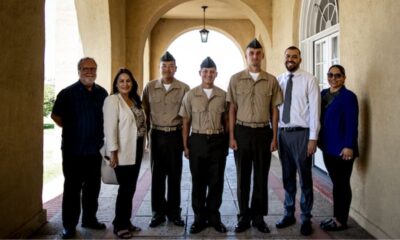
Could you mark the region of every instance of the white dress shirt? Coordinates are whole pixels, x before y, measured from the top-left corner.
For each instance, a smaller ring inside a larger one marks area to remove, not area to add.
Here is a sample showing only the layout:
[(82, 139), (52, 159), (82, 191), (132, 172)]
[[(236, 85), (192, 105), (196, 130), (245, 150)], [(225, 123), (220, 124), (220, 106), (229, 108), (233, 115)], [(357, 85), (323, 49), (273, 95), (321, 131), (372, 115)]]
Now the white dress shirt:
[[(321, 100), (319, 87), (317, 78), (311, 74), (300, 69), (291, 74), (294, 75), (292, 79), (293, 83), (290, 113), (290, 123), (283, 123), (282, 118), (284, 103), (279, 106), (279, 127), (300, 127), (309, 128), (310, 131), (309, 136), (309, 140), (317, 140), (320, 127), (320, 106)], [(277, 77), (280, 86), (285, 99), (286, 86), (290, 72), (285, 72)]]

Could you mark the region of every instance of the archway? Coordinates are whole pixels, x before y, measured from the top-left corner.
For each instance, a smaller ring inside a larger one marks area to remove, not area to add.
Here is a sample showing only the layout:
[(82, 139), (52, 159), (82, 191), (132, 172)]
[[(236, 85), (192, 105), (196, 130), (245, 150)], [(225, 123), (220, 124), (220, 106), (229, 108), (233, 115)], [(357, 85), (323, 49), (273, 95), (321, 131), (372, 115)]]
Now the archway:
[[(124, 41), (126, 45), (126, 65), (130, 68), (132, 68), (135, 75), (138, 79), (143, 79), (143, 76), (148, 76), (144, 71), (143, 62), (145, 51), (146, 41), (149, 40), (150, 56), (150, 79), (154, 79), (158, 74), (154, 70), (160, 55), (158, 54), (153, 55), (153, 47), (159, 47), (159, 45), (151, 43), (158, 40), (153, 35), (157, 24), (163, 23), (166, 19), (164, 15), (169, 11), (180, 5), (190, 1), (180, 0), (166, 0), (156, 6), (150, 5), (144, 0), (139, 0), (134, 2), (126, 1), (126, 13), (133, 12), (138, 14), (127, 15), (126, 20), (126, 28), (122, 32), (124, 36)], [(239, 19), (235, 16), (223, 19), (212, 19), (218, 22), (225, 21), (227, 26), (234, 29), (236, 25), (235, 21), (246, 21), (250, 23), (252, 27), (243, 31), (236, 31), (245, 36), (244, 43), (239, 44), (244, 48), (252, 38), (257, 37), (263, 44), (268, 52), (272, 46), (271, 34), (272, 36), (272, 1), (262, 1), (254, 3), (250, 3), (242, 0), (219, 0), (217, 1), (207, 1), (207, 3), (222, 4), (232, 7), (241, 12), (242, 18)], [(187, 29), (201, 25), (201, 17), (195, 14), (190, 18), (183, 18), (167, 19), (169, 21), (176, 21), (182, 24), (188, 24)], [(265, 62), (273, 62), (272, 55), (268, 55)], [(199, 3), (199, 12), (202, 1), (192, 1)], [(137, 12), (138, 5), (141, 7), (141, 11)], [(162, 30), (157, 33), (161, 33), (167, 30)], [(118, 57), (113, 54), (112, 58)], [(268, 64), (264, 67), (268, 69)], [(215, 27), (224, 30), (224, 28)]]
[(214, 30), (210, 30), (210, 36), (207, 43), (201, 43), (200, 40), (199, 33), (197, 30), (189, 31), (176, 38), (169, 46), (168, 49), (174, 56), (177, 62), (178, 69), (176, 75), (177, 78), (186, 83), (192, 88), (200, 84), (201, 82), (198, 72), (200, 63), (209, 55), (215, 62), (217, 66), (218, 76), (215, 81), (215, 85), (225, 90), (226, 90), (229, 83), (230, 76), (242, 69), (244, 64), (241, 52), (234, 42), (224, 35)]

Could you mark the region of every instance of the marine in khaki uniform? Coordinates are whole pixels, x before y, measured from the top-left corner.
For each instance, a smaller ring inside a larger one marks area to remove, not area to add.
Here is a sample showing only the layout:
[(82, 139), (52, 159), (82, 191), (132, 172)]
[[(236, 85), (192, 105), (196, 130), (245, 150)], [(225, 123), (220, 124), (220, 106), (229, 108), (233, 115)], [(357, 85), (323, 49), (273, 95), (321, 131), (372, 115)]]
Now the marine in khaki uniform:
[[(190, 169), (192, 176), (192, 206), (195, 216), (194, 222), (191, 226), (190, 233), (199, 233), (209, 225), (213, 227), (217, 232), (226, 233), (226, 227), (221, 221), (219, 209), (221, 205), (224, 181), (224, 173), (228, 148), (227, 123), (226, 92), (214, 85), (214, 81), (217, 76), (217, 70), (214, 61), (208, 56), (201, 64), (199, 73), (202, 80), (202, 84), (188, 92), (185, 96), (179, 113), (183, 118), (183, 140), (185, 156), (189, 159)], [(191, 128), (191, 134), (189, 138), (190, 126)]]
[[(277, 150), (277, 136), (278, 114), (277, 106), (282, 103), (282, 94), (278, 83), (275, 77), (261, 69), (261, 62), (264, 57), (264, 53), (261, 45), (255, 38), (247, 47), (246, 51), (247, 69), (233, 75), (229, 84), (227, 96), (227, 102), (229, 102), (229, 118), (230, 146), (234, 151), (235, 160), (237, 171), (237, 193), (239, 205), (238, 223), (235, 228), (235, 232), (242, 232), (246, 230), (250, 227), (250, 222), (261, 232), (268, 233), (269, 229), (264, 220), (264, 216), (268, 214), (268, 176), (271, 158), (271, 152)], [(250, 201), (250, 191), (252, 170), (253, 168), (253, 183), (252, 200)]]
[[(160, 58), (160, 65), (161, 79), (150, 81), (146, 86), (143, 93), (143, 107), (146, 113), (148, 129), (151, 128), (150, 137), (150, 146), (152, 174), (151, 202), (153, 215), (149, 227), (155, 227), (166, 221), (166, 215), (169, 221), (173, 222), (176, 226), (184, 226), (184, 222), (181, 218), (180, 198), (181, 199), (180, 189), (182, 170), (182, 153), (183, 149), (182, 136), (182, 119), (178, 114), (185, 93), (190, 90), (188, 85), (174, 78), (177, 67), (174, 57), (168, 51)], [(165, 198), (166, 194), (166, 179), (167, 181), (167, 198)]]

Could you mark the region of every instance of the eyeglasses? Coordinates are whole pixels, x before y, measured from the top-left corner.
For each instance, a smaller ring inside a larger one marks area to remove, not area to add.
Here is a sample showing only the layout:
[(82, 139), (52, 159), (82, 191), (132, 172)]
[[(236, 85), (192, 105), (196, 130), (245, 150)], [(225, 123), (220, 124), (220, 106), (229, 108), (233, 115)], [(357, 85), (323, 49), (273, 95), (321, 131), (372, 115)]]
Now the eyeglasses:
[(332, 77), (336, 78), (340, 78), (343, 77), (343, 74), (339, 73), (334, 74), (332, 73), (327, 73), (327, 77), (330, 78), (334, 78)]
[(80, 71), (87, 72), (96, 72), (97, 68), (90, 68), (84, 67), (80, 69), (82, 70)]

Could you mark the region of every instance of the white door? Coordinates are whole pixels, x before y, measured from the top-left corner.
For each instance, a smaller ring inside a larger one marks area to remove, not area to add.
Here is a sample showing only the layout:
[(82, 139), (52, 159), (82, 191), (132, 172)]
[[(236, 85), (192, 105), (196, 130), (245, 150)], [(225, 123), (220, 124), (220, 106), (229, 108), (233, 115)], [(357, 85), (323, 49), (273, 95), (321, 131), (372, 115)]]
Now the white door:
[[(338, 32), (337, 32), (315, 41), (314, 44), (314, 74), (317, 78), (319, 80), (319, 84), (320, 90), (330, 87), (327, 80), (327, 74), (329, 67), (335, 64), (339, 64), (338, 43)], [(314, 156), (314, 165), (327, 173), (327, 170), (324, 164), (322, 153), (320, 149), (316, 149), (318, 150)]]

